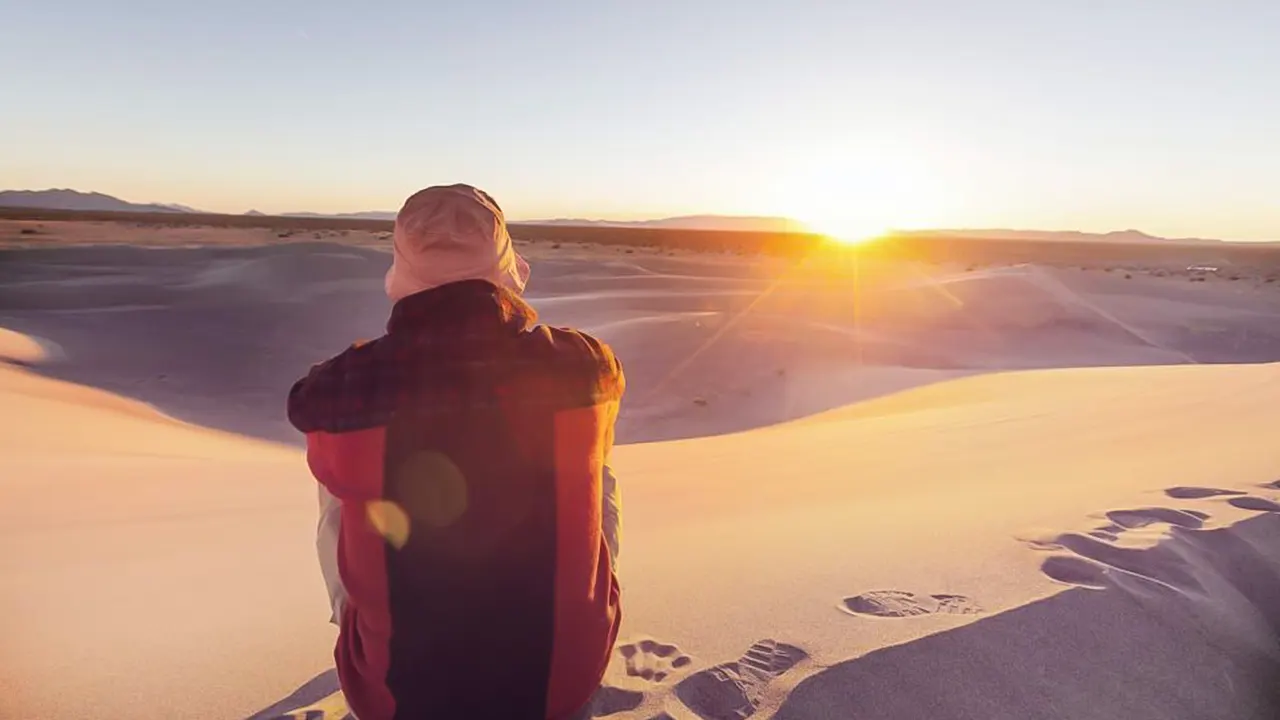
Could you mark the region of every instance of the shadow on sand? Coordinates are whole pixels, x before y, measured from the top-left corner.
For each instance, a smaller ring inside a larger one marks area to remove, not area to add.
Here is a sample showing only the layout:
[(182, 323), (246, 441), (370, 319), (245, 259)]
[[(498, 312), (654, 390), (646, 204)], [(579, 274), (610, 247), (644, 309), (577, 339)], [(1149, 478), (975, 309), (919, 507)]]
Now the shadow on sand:
[(331, 669), (322, 673), (306, 683), (289, 696), (249, 717), (247, 720), (282, 720), (287, 717), (291, 720), (348, 720), (352, 718), (347, 710), (345, 700), (341, 698), (340, 686), (336, 670)]
[[(794, 689), (774, 717), (778, 720), (840, 716), (867, 720), (897, 718), (1028, 720), (1032, 718), (1123, 718), (1127, 720), (1183, 718), (1280, 718), (1280, 553), (1280, 515), (1267, 514), (1219, 530), (1178, 532), (1155, 548), (1137, 551), (1129, 571), (1105, 567), (1106, 590), (1077, 588), (958, 628), (831, 666), (807, 678)], [(1198, 587), (1190, 588), (1157, 572), (1142, 574), (1141, 567), (1159, 554), (1174, 554), (1186, 560)]]

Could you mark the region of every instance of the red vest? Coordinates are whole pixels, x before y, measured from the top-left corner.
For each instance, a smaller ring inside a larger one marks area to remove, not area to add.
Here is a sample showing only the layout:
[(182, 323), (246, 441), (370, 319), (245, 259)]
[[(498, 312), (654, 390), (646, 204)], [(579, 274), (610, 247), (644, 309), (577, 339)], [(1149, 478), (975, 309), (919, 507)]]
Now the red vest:
[(542, 720), (570, 715), (586, 704), (605, 673), (621, 619), (618, 588), (601, 528), (601, 477), (625, 383), (620, 364), (606, 345), (584, 333), (535, 325), (536, 313), (515, 294), (482, 281), (467, 281), (408, 296), (395, 305), (384, 336), (352, 348), (315, 368), (289, 392), (289, 420), (308, 437), (308, 461), (314, 475), (343, 503), (338, 565), (347, 593), (335, 658), (344, 693), (354, 714), (363, 720), (399, 718), (493, 718)]

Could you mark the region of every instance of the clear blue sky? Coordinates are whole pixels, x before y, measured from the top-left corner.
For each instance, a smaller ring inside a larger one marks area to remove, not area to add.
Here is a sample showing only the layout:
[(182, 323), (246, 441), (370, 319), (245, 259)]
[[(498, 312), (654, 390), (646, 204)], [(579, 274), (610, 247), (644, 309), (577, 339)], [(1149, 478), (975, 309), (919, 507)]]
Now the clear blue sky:
[(789, 0), (649, 0), (645, 2), (272, 2), (18, 1), (5, 6), (0, 33), (0, 188), (70, 187), (103, 191), (137, 201), (178, 202), (218, 212), (395, 209), (409, 192), (429, 184), (466, 180), (490, 190), (513, 218), (560, 216), (639, 217), (694, 213), (789, 214), (835, 232), (862, 233), (886, 226), (1001, 227), (1101, 230), (1133, 227), (1164, 235), (1280, 240), (1280, 3), (1276, 0)]

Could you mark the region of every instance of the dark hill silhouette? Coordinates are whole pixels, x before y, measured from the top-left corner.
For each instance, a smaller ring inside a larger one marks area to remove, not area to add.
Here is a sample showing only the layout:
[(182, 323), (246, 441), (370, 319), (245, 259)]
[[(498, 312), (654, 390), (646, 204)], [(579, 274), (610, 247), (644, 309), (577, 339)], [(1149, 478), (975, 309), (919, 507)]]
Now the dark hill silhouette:
[(196, 213), (201, 211), (183, 205), (160, 203), (132, 203), (106, 194), (95, 192), (82, 192), (66, 188), (34, 191), (30, 190), (18, 190), (0, 191), (0, 207), (13, 207), (92, 211), (129, 212)]

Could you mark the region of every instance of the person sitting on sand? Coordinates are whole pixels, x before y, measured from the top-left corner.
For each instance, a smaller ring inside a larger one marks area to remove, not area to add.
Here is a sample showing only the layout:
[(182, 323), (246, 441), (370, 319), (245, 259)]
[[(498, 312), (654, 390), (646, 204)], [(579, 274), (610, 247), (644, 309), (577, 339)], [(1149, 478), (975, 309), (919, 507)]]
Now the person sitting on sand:
[(322, 516), (317, 544), (339, 634), (334, 654), (339, 678), (352, 713), (361, 720), (400, 718), (567, 718), (581, 713), (600, 684), (611, 656), (621, 617), (616, 571), (619, 504), (616, 483), (607, 465), (625, 382), (621, 365), (607, 345), (583, 332), (536, 325), (536, 313), (521, 297), (530, 269), (514, 250), (501, 209), (489, 195), (468, 185), (430, 187), (409, 197), (395, 219), (393, 263), (384, 286), (393, 304), (385, 334), (315, 366), (288, 393), (288, 418), (307, 439), (307, 463), (321, 486)]

